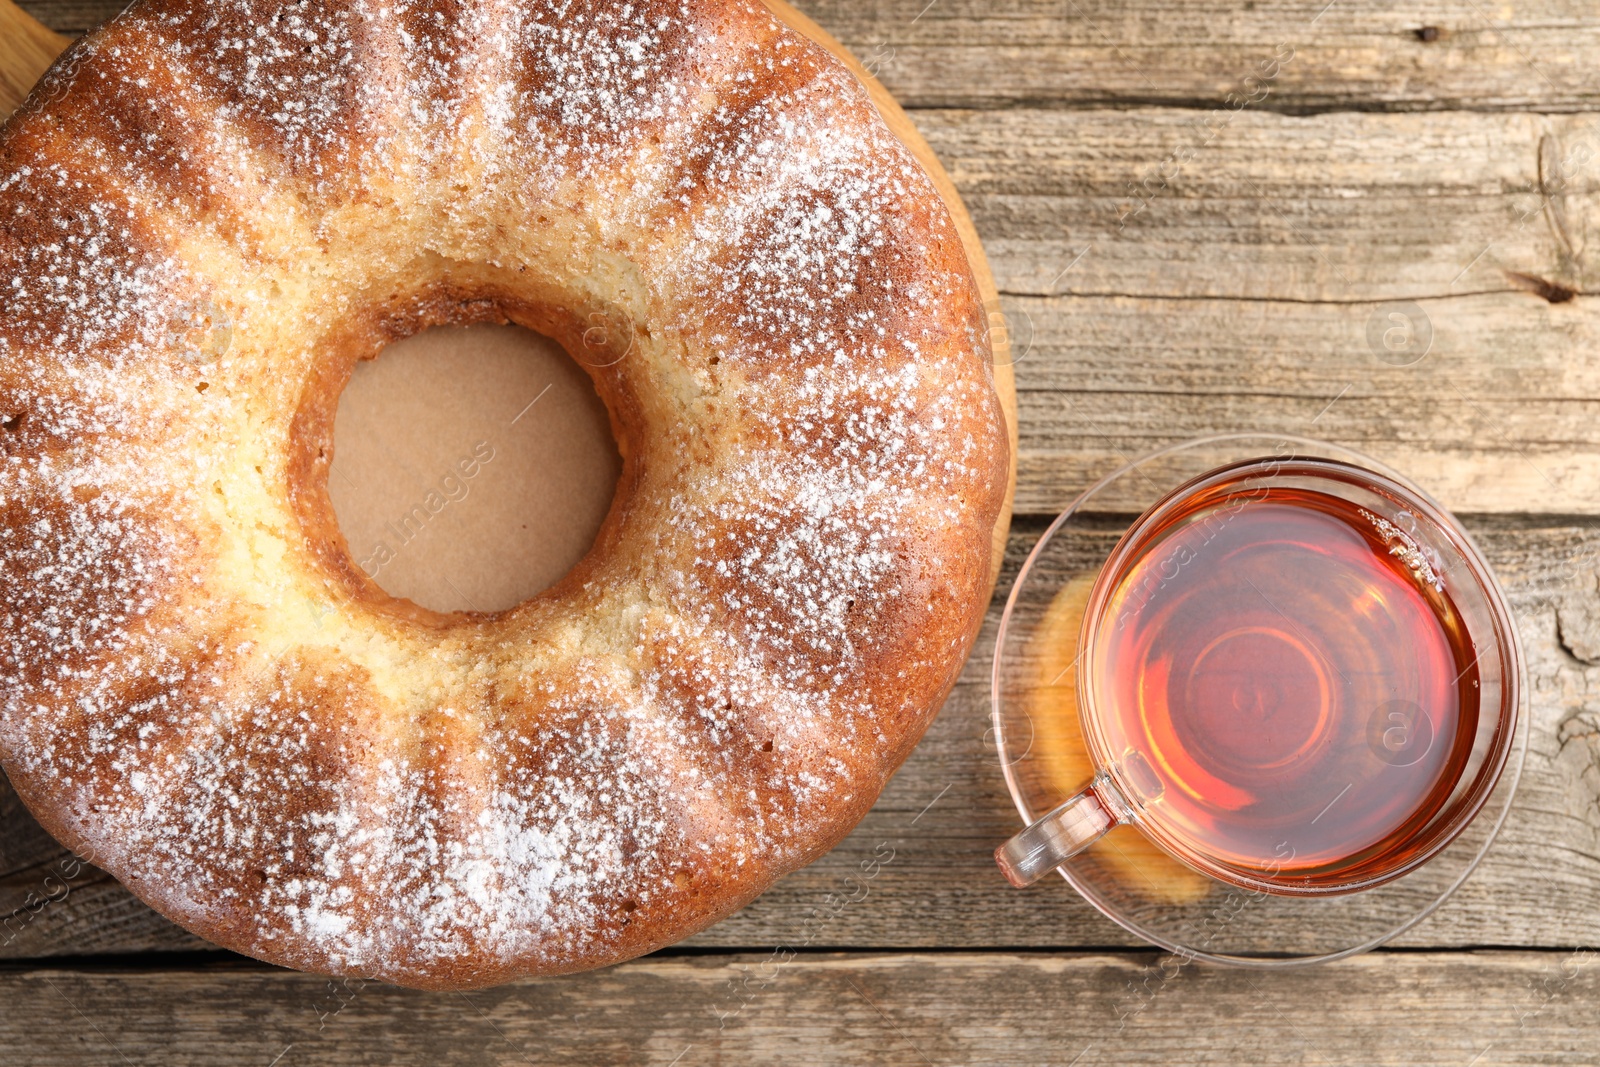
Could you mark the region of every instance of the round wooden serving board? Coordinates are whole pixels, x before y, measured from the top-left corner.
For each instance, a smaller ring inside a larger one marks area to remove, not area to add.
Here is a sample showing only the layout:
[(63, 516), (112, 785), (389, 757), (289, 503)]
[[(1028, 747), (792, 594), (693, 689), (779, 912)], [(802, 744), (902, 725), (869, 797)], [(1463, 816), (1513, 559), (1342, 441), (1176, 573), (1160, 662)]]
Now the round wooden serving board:
[(70, 44), (70, 40), (49, 30), (25, 13), (10, 0), (0, 0), (0, 121), (8, 116), (23, 100), (54, 59)]

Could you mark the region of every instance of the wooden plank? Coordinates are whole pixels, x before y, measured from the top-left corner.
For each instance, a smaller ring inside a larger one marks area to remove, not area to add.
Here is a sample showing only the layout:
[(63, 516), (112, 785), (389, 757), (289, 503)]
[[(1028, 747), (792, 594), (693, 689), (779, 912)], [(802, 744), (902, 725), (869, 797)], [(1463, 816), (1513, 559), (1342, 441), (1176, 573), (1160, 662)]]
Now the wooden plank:
[(302, 1064), (653, 1064), (663, 1067), (780, 1062), (793, 1065), (988, 1064), (1351, 1063), (1411, 1065), (1592, 1064), (1595, 1013), (1600, 1003), (1600, 956), (1583, 951), (1378, 955), (1278, 975), (1190, 966), (1156, 955), (991, 954), (656, 957), (600, 972), (460, 994), (427, 994), (356, 981), (341, 983), (265, 968), (213, 968), (131, 973), (92, 969), (0, 972), (0, 1059), (41, 1067), (158, 1063), (169, 1067), (226, 1062), (293, 1067)]
[[(1183, 102), (1226, 107), (1229, 93), (1256, 101), (1250, 106), (1295, 111), (1348, 108), (1425, 110), (1476, 109), (1570, 110), (1594, 107), (1600, 88), (1591, 76), (1600, 48), (1600, 16), (1578, 0), (1531, 0), (1490, 6), (1475, 0), (1390, 4), (1377, 0), (1260, 0), (1225, 11), (1195, 0), (879, 0), (805, 0), (797, 5), (852, 49), (907, 107), (1085, 106)], [(121, 8), (123, 0), (25, 0), (23, 5), (59, 32), (80, 33)], [(1263, 66), (1292, 49), (1270, 78), (1261, 78)]]
[(1177, 298), (1221, 297), (1286, 302), (1354, 303), (1400, 299), (1439, 299), (1481, 292), (1519, 292), (1506, 273), (1517, 270), (1585, 291), (1596, 287), (1594, 233), (1600, 186), (1600, 116), (1471, 113), (1399, 114), (1344, 113), (1298, 117), (1251, 111), (1214, 121), (1190, 108), (1121, 110), (923, 111), (915, 118), (967, 198), (995, 264), (1000, 289), (1020, 295), (1101, 294)]
[(1263, 429), (1315, 437), (1355, 447), (1405, 473), (1457, 512), (1552, 512), (1592, 515), (1600, 510), (1600, 453), (1596, 444), (1600, 404), (1589, 398), (1534, 400), (1512, 403), (1492, 393), (1460, 394), (1446, 377), (1439, 396), (1362, 397), (1360, 381), (1301, 396), (1244, 391), (1207, 395), (1158, 392), (1020, 393), (1019, 408), (1024, 445), (1019, 457), (1019, 497), (1031, 513), (1060, 510), (1097, 478), (1152, 449), (1206, 434)]
[(74, 37), (81, 35), (117, 13), (128, 5), (126, 0), (16, 0), (18, 5), (47, 27), (61, 34)]
[(1585, 72), (1593, 69), (1597, 12), (1576, 0), (1533, 0), (1487, 5), (1474, 0), (1386, 3), (1376, 0), (1258, 0), (1222, 7), (1188, 0), (891, 0), (867, 5), (848, 0), (809, 0), (802, 6), (865, 60), (897, 95), (920, 106), (966, 107), (1041, 106), (1194, 102), (1226, 107), (1231, 93), (1262, 106), (1302, 112), (1319, 109), (1496, 109), (1567, 110), (1593, 107), (1599, 87)]
[(1583, 72), (1595, 43), (1595, 10), (1573, 1), (1487, 5), (1468, 0), (1427, 4), (1304, 0), (1263, 0), (1225, 10), (1191, 0), (1070, 0), (1067, 4), (1038, 0), (900, 0), (864, 5), (845, 0), (811, 0), (808, 11), (865, 60), (897, 95), (919, 107), (1081, 106), (1186, 103), (1225, 108), (1238, 104), (1303, 113), (1318, 109), (1405, 110), (1498, 109), (1575, 110), (1593, 107), (1598, 87)]
[(1600, 508), (1600, 365), (1588, 357), (1598, 339), (1592, 299), (1600, 283), (1589, 237), (1599, 205), (1600, 129), (1594, 117), (1496, 114), (1240, 116), (1214, 137), (1197, 127), (1193, 112), (1146, 108), (1139, 111), (918, 112), (917, 118), (972, 208), (996, 269), (1013, 335), (1022, 425), (1017, 511), (1053, 514), (1090, 481), (1133, 456), (1194, 435), (1256, 428), (1323, 437), (1366, 450), (1411, 474), (1448, 505), (1461, 511), (1591, 513)]
[[(700, 947), (870, 947), (1123, 945), (1136, 943), (1056, 880), (1022, 893), (1006, 886), (989, 854), (1020, 823), (1000, 776), (989, 732), (987, 675), (1001, 599), (997, 597), (974, 658), (941, 716), (861, 826), (830, 855), (783, 880), (748, 908), (688, 942)], [(1532, 694), (1532, 744), (1518, 806), (1496, 851), (1451, 904), (1401, 943), (1416, 946), (1600, 944), (1600, 700), (1600, 608), (1596, 608), (1600, 529), (1586, 525), (1530, 525), (1518, 520), (1480, 518), (1468, 524), (1505, 584), (1520, 621)], [(65, 878), (64, 857), (26, 817), (12, 811), (0, 823), (0, 917), (0, 958), (204, 948), (90, 868)], [(1004, 592), (1042, 524), (1034, 519), (1013, 534), (1001, 587)], [(1271, 927), (1275, 948), (1308, 947), (1319, 932)]]

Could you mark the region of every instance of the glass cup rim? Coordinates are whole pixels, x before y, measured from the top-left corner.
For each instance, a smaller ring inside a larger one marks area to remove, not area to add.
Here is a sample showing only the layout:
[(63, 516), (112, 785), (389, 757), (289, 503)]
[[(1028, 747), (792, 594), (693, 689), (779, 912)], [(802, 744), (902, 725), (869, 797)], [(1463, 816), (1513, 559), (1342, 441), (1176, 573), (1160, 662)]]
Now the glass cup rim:
[[(1470, 565), (1493, 620), (1495, 644), (1504, 661), (1506, 693), (1502, 697), (1504, 721), (1496, 741), (1497, 749), (1480, 773), (1475, 796), (1452, 817), (1450, 825), (1424, 853), (1380, 877), (1337, 889), (1342, 895), (1373, 888), (1411, 873), (1449, 847), (1483, 810), (1510, 765), (1513, 749), (1518, 753), (1513, 788), (1526, 756), (1524, 660), (1518, 634), (1499, 582), (1473, 539), (1453, 515), (1410, 479), (1359, 450), (1298, 435), (1268, 430), (1213, 434), (1185, 440), (1136, 457), (1107, 473), (1082, 490), (1046, 527), (1016, 573), (998, 625), (991, 671), (991, 718), (1002, 774), (1019, 814), (1030, 823), (1043, 813), (1033, 810), (1006, 746), (1004, 669), (1009, 635), (1018, 601), (1039, 558), (1063, 525), (1080, 514), (1079, 508), (1114, 481), (1164, 456), (1209, 445), (1260, 441), (1289, 442), (1314, 454), (1239, 460), (1221, 464), (1162, 493), (1130, 526), (1096, 574), (1096, 586), (1114, 556), (1146, 516), (1208, 478), (1258, 462), (1321, 462), (1356, 470), (1389, 482), (1427, 508), (1429, 521), (1443, 531)], [(1512, 805), (1507, 801), (1490, 828), (1485, 843), (1456, 879), (1431, 904), (1398, 927), (1365, 944), (1307, 959), (1261, 960), (1193, 951), (1172, 943), (1114, 913), (1068, 873), (1068, 878), (1097, 908), (1135, 934), (1180, 954), (1222, 962), (1264, 966), (1293, 965), (1313, 960), (1340, 958), (1372, 948), (1426, 918), (1472, 874), (1503, 826)], [(1282, 883), (1253, 883), (1231, 868), (1225, 876), (1195, 865), (1187, 856), (1176, 853), (1143, 823), (1138, 830), (1176, 860), (1227, 886), (1305, 899), (1334, 895), (1334, 891), (1284, 892)], [(1103, 773), (1104, 763), (1085, 729), (1094, 771)]]

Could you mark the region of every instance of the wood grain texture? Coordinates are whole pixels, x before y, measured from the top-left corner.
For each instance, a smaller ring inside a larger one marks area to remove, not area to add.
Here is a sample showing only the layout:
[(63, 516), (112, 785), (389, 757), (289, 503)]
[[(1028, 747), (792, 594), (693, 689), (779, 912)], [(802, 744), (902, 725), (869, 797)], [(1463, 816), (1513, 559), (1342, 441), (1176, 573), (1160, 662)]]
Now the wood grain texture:
[(1223, 5), (1164, 0), (890, 0), (869, 5), (850, 0), (809, 0), (802, 5), (877, 71), (891, 91), (914, 106), (996, 107), (1169, 104), (1204, 106), (1224, 103), (1229, 94), (1254, 95), (1260, 63), (1287, 45), (1294, 56), (1268, 82), (1270, 106), (1289, 111), (1372, 109), (1426, 110), (1481, 109), (1574, 110), (1593, 107), (1600, 87), (1592, 77), (1600, 11), (1572, 0), (1385, 2), (1378, 0), (1261, 0)]
[(0, 0), (0, 119), (7, 115), (19, 104), (52, 61), (69, 43), (68, 39), (45, 28), (10, 0)]
[[(1251, 96), (1260, 90), (1244, 82), (1284, 44), (1293, 48), (1293, 58), (1271, 79), (1264, 105), (1279, 110), (1587, 110), (1600, 99), (1600, 84), (1592, 77), (1600, 44), (1600, 12), (1579, 0), (1528, 0), (1490, 4), (1477, 0), (1387, 3), (1383, 0), (1261, 0), (1225, 5), (1165, 0), (800, 0), (795, 5), (841, 39), (907, 108), (1178, 104), (1191, 107), (1223, 106), (1229, 93)], [(79, 34), (119, 10), (126, 0), (23, 0), (23, 5), (58, 32)]]
[(41, 1067), (158, 1064), (168, 1067), (226, 1062), (275, 1067), (363, 1065), (628, 1064), (685, 1067), (732, 1064), (1017, 1065), (1237, 1064), (1554, 1065), (1593, 1063), (1593, 1006), (1600, 993), (1600, 954), (1566, 953), (1379, 954), (1314, 969), (1273, 975), (1190, 966), (1153, 954), (806, 955), (784, 960), (766, 954), (715, 958), (658, 957), (599, 972), (460, 995), (432, 994), (255, 968), (219, 967), (140, 974), (90, 968), (0, 972), (0, 1059)]
[[(1001, 599), (995, 599), (976, 652), (949, 703), (858, 830), (828, 856), (778, 883), (749, 907), (686, 943), (700, 948), (805, 947), (911, 948), (1013, 946), (1135, 945), (1136, 940), (1091, 909), (1058, 880), (1022, 892), (1009, 889), (992, 862), (992, 849), (1021, 826), (1001, 777), (989, 730), (988, 672)], [(1528, 761), (1516, 809), (1493, 853), (1450, 905), (1399, 943), (1414, 946), (1507, 945), (1556, 948), (1600, 943), (1600, 701), (1600, 614), (1594, 593), (1600, 580), (1600, 523), (1552, 523), (1536, 518), (1477, 517), (1467, 523), (1507, 588), (1527, 655), (1533, 720)], [(0, 917), (0, 959), (205, 948), (90, 868), (64, 878), (67, 856), (10, 802), (0, 826)], [(1014, 531), (1001, 584), (1004, 590), (1043, 526), (1033, 519)], [(1276, 948), (1313, 948), (1330, 931), (1272, 927)]]
[(1254, 428), (1319, 436), (1364, 449), (1406, 471), (1453, 508), (1466, 511), (1593, 513), (1600, 505), (1600, 373), (1595, 362), (1594, 255), (1600, 140), (1595, 117), (1457, 113), (1416, 115), (1352, 113), (1296, 117), (1245, 111), (1213, 135), (1191, 112), (1154, 108), (1137, 111), (918, 112), (916, 117), (971, 207), (994, 264), (1015, 341), (1022, 435), (1018, 513), (1058, 511), (1093, 477), (1144, 451), (1200, 434)]

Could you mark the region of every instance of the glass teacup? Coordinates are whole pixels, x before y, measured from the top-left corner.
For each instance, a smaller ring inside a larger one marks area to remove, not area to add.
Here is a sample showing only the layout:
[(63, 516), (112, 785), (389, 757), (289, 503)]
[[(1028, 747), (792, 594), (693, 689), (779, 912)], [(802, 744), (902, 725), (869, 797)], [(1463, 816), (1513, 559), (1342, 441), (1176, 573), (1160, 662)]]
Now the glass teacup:
[[(1133, 827), (1164, 856), (1200, 878), (1189, 894), (1205, 897), (1205, 879), (1253, 893), (1306, 897), (1346, 894), (1400, 880), (1451, 847), (1484, 808), (1520, 745), (1521, 653), (1503, 594), (1475, 545), (1450, 514), (1403, 478), (1348, 450), (1294, 438), (1243, 435), (1192, 442), (1138, 461), (1093, 487), (1046, 532), (1021, 570), (1002, 621), (995, 670), (995, 724), (1009, 785), (1030, 825), (995, 853), (1011, 882), (1024, 886), (1065, 865), (1115, 827)], [(1037, 816), (1040, 797), (1065, 792), (1059, 779), (1042, 788), (1028, 755), (1059, 748), (1074, 724), (1080, 731), (1087, 785)], [(1115, 536), (1114, 513), (1163, 487), (1097, 568), (1091, 542)], [(1069, 879), (1114, 919), (1160, 943), (1183, 940), (1155, 933), (1066, 869)], [(1455, 885), (1459, 857), (1415, 905), (1425, 914)], [(1061, 708), (1070, 685), (1078, 723), (1034, 714), (1041, 707)], [(1063, 549), (1064, 528), (1084, 543)], [(1488, 843), (1474, 843), (1468, 872)], [(1232, 460), (1196, 474), (1208, 459)], [(1027, 751), (1017, 748), (1025, 721)], [(1500, 790), (1499, 817), (1510, 799)]]

